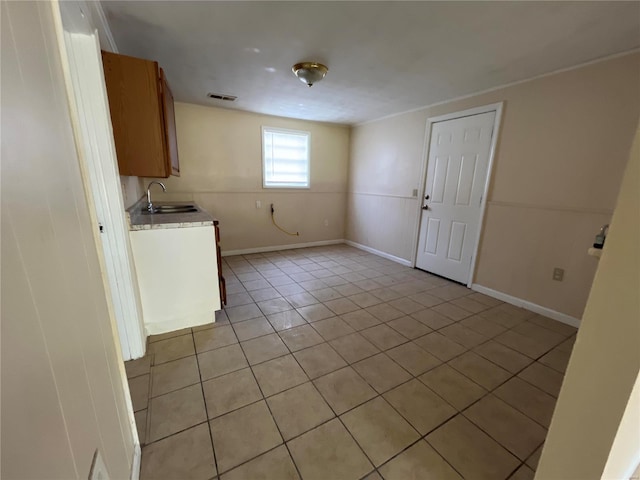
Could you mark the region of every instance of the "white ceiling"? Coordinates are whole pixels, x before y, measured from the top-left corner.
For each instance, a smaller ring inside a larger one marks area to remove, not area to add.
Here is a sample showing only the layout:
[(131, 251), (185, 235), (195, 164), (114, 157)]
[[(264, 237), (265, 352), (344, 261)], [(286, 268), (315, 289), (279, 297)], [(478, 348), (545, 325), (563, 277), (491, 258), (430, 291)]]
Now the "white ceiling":
[[(298, 1), (272, 2), (102, 1), (103, 6), (120, 53), (157, 60), (165, 70), (177, 101), (187, 102), (303, 119), (353, 124), (443, 101), (640, 47), (640, 2), (328, 2)], [(319, 61), (329, 66), (329, 73), (323, 81), (309, 88), (294, 77), (290, 69), (294, 63), (308, 60)], [(208, 92), (236, 95), (239, 99), (233, 103), (206, 98)]]

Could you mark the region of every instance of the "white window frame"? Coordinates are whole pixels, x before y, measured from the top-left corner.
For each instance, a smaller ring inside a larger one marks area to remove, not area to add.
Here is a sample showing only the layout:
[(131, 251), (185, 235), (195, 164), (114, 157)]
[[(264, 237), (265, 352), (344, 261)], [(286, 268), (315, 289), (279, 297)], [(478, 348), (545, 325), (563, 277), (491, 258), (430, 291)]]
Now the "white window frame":
[[(278, 128), (274, 127), (262, 126), (261, 130), (262, 162), (262, 166), (263, 188), (268, 189), (310, 189), (311, 185), (311, 171), (310, 167), (311, 161), (311, 133), (307, 131)], [(299, 135), (305, 135), (307, 139), (307, 149), (308, 153), (307, 158), (307, 186), (295, 185), (267, 185), (266, 182), (265, 147), (265, 132), (270, 132), (285, 133)]]

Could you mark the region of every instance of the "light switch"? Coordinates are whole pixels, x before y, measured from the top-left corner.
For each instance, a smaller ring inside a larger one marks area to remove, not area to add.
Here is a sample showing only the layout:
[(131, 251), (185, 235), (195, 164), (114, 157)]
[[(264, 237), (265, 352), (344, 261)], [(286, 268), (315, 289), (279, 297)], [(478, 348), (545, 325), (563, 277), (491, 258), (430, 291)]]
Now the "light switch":
[(258, 200), (256, 202), (256, 208), (259, 209), (261, 208), (261, 202), (262, 201)]

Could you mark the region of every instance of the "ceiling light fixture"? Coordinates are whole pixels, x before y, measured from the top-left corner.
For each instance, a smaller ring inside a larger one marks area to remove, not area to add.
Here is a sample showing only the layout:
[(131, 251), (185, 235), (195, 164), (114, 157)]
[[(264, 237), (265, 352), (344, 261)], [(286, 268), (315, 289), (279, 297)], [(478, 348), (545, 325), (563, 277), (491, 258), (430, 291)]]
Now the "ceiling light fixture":
[(299, 80), (311, 87), (315, 83), (323, 79), (328, 72), (328, 68), (322, 64), (314, 62), (304, 62), (293, 65), (292, 71)]

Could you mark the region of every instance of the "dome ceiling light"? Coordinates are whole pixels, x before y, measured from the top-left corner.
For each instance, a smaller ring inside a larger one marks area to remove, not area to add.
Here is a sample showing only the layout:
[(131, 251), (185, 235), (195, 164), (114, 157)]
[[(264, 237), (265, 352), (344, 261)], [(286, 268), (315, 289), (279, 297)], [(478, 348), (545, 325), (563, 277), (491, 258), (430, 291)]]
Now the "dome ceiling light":
[(328, 71), (328, 68), (322, 64), (314, 62), (303, 62), (293, 65), (292, 71), (298, 79), (310, 87), (324, 78)]

